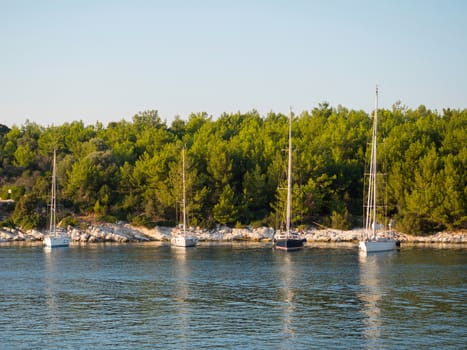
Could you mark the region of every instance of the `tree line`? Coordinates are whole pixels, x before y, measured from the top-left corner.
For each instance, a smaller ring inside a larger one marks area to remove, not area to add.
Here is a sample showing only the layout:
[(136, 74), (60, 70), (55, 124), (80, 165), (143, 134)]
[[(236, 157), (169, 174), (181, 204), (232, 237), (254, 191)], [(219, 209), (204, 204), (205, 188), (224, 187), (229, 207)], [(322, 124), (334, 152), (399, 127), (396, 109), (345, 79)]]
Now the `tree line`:
[[(280, 227), (283, 222), (287, 157), (288, 115), (272, 112), (264, 116), (253, 110), (247, 113), (224, 113), (215, 119), (205, 113), (192, 113), (186, 121), (177, 116), (170, 125), (161, 119), (156, 110), (137, 113), (131, 121), (123, 120), (104, 124), (85, 125), (80, 121), (44, 127), (29, 121), (22, 125), (9, 128), (0, 124), (0, 197), (15, 199), (13, 214), (2, 221), (1, 225), (40, 229), (46, 225), (51, 182), (53, 148), (57, 150), (58, 199), (61, 217), (65, 223), (74, 224), (78, 215), (90, 215), (105, 222), (124, 220), (136, 225), (175, 225), (178, 221), (181, 199), (181, 149), (186, 148), (187, 201), (190, 224), (210, 228), (218, 224)], [(467, 110), (443, 109), (442, 113), (421, 106), (414, 110), (397, 103), (390, 109), (379, 110), (378, 149), (379, 168), (384, 172), (384, 191), (380, 197), (385, 199), (386, 216), (393, 218), (397, 229), (406, 233), (421, 234), (438, 230), (467, 228), (467, 193), (466, 180), (467, 158)], [(326, 102), (313, 109), (293, 116), (293, 220), (295, 225), (320, 225), (343, 229), (361, 226), (365, 175), (372, 123), (371, 116), (361, 110), (350, 110), (340, 105), (335, 109)]]

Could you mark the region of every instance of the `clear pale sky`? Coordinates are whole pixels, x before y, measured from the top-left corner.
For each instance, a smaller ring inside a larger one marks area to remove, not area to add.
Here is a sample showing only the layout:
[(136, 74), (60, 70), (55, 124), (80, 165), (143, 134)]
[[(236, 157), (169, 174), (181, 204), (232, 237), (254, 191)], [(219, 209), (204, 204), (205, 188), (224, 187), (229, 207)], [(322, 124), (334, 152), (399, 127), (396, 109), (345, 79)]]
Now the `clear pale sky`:
[(202, 0), (132, 1), (106, 0), (0, 0), (0, 124), (21, 126), (27, 119), (45, 126), (80, 120), (87, 124), (131, 119), (139, 111), (154, 109), (170, 124), (176, 114), (186, 121), (191, 112), (206, 112), (216, 118), (223, 112), (245, 112), (255, 109), (263, 116), (270, 111), (288, 113), (290, 105), (296, 113), (316, 107), (320, 102), (327, 101), (333, 106), (342, 105), (348, 108), (369, 111), (373, 108), (375, 84), (380, 86), (380, 107), (389, 108), (398, 100), (411, 109), (422, 104), (431, 109), (440, 111), (444, 108), (467, 108), (467, 1), (459, 0), (349, 0), (345, 1), (331, 0)]

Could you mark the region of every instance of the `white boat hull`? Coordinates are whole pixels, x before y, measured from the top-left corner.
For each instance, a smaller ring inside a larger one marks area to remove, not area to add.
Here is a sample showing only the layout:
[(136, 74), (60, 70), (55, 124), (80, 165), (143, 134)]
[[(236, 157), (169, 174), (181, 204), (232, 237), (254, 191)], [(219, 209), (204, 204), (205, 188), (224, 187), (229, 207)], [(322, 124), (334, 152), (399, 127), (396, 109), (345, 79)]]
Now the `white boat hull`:
[(47, 247), (53, 248), (60, 247), (68, 247), (70, 243), (70, 238), (66, 236), (46, 236), (44, 240), (44, 245)]
[(171, 238), (171, 245), (179, 247), (191, 247), (196, 245), (197, 241), (197, 239), (193, 237), (178, 236)]
[(363, 240), (359, 242), (359, 247), (362, 251), (370, 253), (373, 252), (377, 252), (388, 251), (397, 249), (398, 245), (396, 240), (388, 239), (374, 239), (372, 240)]

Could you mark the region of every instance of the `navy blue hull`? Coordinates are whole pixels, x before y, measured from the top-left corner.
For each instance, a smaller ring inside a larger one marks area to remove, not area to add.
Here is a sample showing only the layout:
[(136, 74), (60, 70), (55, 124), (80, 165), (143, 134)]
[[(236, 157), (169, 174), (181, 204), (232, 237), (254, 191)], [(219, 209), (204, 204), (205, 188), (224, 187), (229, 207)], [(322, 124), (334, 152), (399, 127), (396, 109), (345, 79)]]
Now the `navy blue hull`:
[(304, 244), (305, 239), (294, 239), (290, 238), (288, 239), (281, 239), (275, 240), (274, 244), (276, 249), (285, 250), (289, 251), (302, 249)]

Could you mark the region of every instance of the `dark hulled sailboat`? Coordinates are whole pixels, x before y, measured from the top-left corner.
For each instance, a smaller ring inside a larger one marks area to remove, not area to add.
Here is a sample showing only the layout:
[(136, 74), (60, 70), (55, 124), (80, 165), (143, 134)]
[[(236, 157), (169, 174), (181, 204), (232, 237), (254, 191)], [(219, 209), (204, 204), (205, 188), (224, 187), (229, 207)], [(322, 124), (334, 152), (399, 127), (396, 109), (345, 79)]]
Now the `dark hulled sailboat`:
[(287, 183), (287, 197), (286, 220), (286, 227), (285, 231), (279, 233), (274, 235), (273, 239), (274, 247), (277, 249), (288, 251), (298, 250), (302, 248), (306, 240), (296, 231), (292, 231), (291, 226), (291, 219), (292, 187), (292, 113), (290, 113), (289, 120), (289, 133), (288, 137), (289, 141), (288, 150), (288, 160)]

